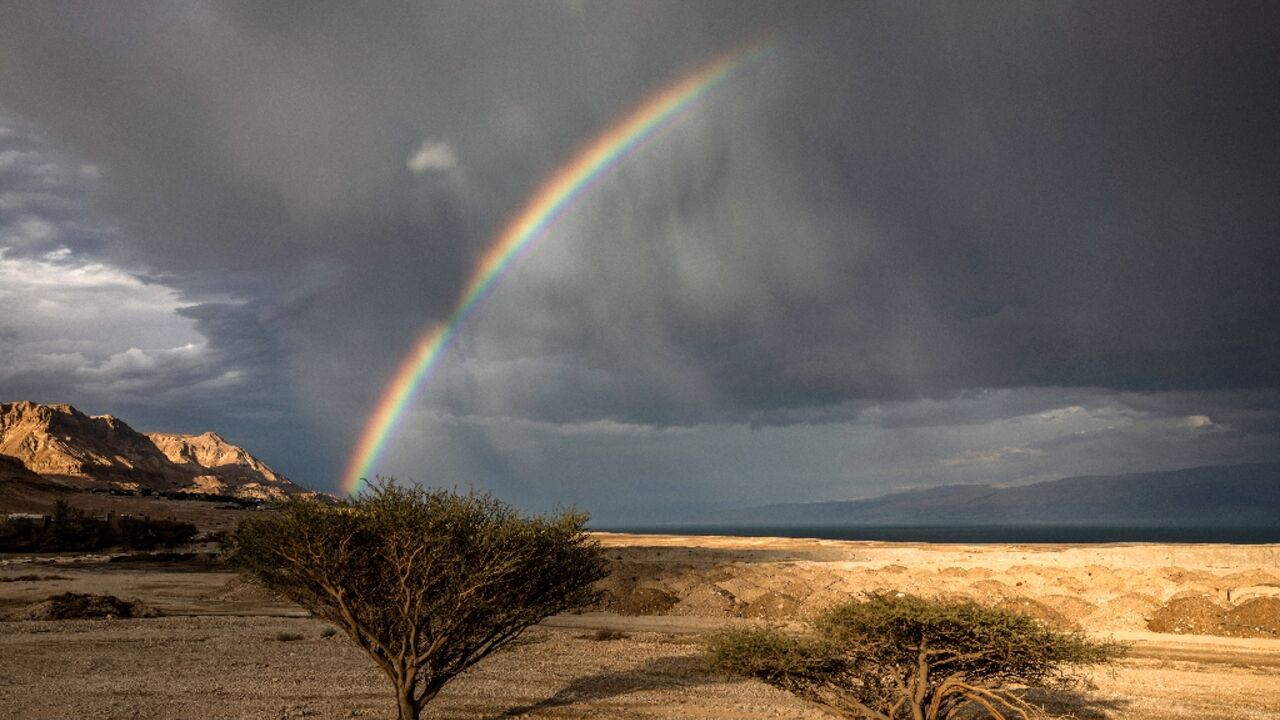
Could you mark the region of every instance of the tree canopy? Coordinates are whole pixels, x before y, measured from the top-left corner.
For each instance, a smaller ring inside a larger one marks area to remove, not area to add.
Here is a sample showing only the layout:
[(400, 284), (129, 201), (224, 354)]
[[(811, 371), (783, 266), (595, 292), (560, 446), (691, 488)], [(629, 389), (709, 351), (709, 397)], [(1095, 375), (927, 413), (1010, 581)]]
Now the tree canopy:
[(489, 495), (399, 486), (393, 481), (380, 481), (357, 498), (335, 502), (292, 497), (276, 512), (259, 514), (241, 523), (233, 540), (233, 557), (249, 576), (343, 629), (393, 681), (401, 720), (414, 720), (449, 681), (544, 618), (594, 601), (593, 583), (605, 575), (605, 565), (596, 542), (585, 532), (586, 515), (570, 511), (551, 516), (527, 517)]

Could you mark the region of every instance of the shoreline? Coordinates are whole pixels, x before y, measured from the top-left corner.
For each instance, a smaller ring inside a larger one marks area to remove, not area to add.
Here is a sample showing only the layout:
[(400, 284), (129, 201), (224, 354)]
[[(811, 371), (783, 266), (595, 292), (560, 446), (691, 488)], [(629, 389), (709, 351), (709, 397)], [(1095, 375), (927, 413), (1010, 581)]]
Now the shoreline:
[(695, 548), (709, 550), (757, 550), (845, 552), (854, 555), (883, 550), (912, 550), (961, 553), (965, 556), (1024, 551), (1040, 553), (1075, 553), (1124, 551), (1130, 548), (1146, 553), (1152, 550), (1166, 549), (1180, 561), (1205, 555), (1222, 560), (1273, 567), (1280, 571), (1280, 543), (1153, 542), (1135, 541), (1065, 543), (1061, 542), (983, 542), (979, 543), (883, 540), (855, 540), (759, 535), (754, 536), (664, 533), (637, 533), (609, 531), (591, 531), (591, 535), (600, 541), (603, 547), (628, 547)]

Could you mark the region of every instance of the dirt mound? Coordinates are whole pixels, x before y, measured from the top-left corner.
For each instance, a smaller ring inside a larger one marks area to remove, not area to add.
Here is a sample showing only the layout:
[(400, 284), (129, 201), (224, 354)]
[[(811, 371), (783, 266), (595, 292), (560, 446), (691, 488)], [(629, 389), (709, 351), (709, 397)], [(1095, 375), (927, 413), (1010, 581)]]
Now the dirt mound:
[(1228, 611), (1222, 619), (1222, 634), (1237, 637), (1280, 637), (1280, 599), (1272, 597), (1251, 599)]
[(1100, 630), (1139, 630), (1146, 627), (1149, 620), (1160, 604), (1157, 598), (1143, 593), (1131, 592), (1103, 602), (1097, 609), (1085, 617), (1082, 622), (1087, 627)]
[(977, 601), (984, 604), (995, 604), (1013, 598), (1015, 594), (1009, 586), (997, 580), (991, 579), (984, 579), (976, 582), (971, 585), (968, 593)]
[(1271, 638), (1280, 637), (1280, 598), (1261, 597), (1248, 600), (1233, 608), (1227, 609), (1204, 596), (1173, 598), (1153, 614), (1147, 626), (1151, 631), (1184, 634), (1198, 634), (1241, 637)]
[(126, 601), (111, 595), (99, 595), (69, 592), (59, 595), (51, 596), (47, 600), (34, 604), (10, 614), (9, 620), (48, 620), (134, 618), (156, 617), (160, 613), (139, 601)]
[(266, 602), (282, 600), (282, 598), (259, 584), (246, 580), (241, 577), (234, 577), (216, 591), (206, 595), (205, 599), (224, 602)]
[(743, 603), (737, 597), (727, 590), (716, 585), (710, 585), (697, 588), (682, 598), (673, 609), (674, 614), (684, 615), (721, 617), (738, 615)]
[(1148, 629), (1155, 632), (1182, 634), (1196, 634), (1213, 635), (1221, 632), (1226, 610), (1205, 595), (1175, 597), (1156, 610), (1147, 624)]
[(1049, 627), (1057, 629), (1072, 629), (1077, 627), (1075, 623), (1056, 610), (1039, 601), (1024, 597), (1019, 597), (1007, 600), (998, 604), (999, 608), (1018, 612), (1036, 618)]
[(980, 579), (989, 577), (994, 573), (986, 568), (967, 568), (955, 566), (950, 566), (938, 570), (936, 574), (941, 577), (968, 579)]
[(743, 617), (765, 619), (788, 619), (798, 616), (799, 602), (793, 597), (786, 594), (774, 592), (766, 592), (750, 602), (742, 612)]
[(623, 615), (656, 615), (665, 613), (675, 606), (680, 600), (676, 595), (661, 589), (650, 587), (642, 587), (620, 595), (610, 594), (604, 603), (607, 610)]
[(1067, 620), (1073, 623), (1078, 623), (1097, 609), (1095, 605), (1077, 597), (1068, 595), (1048, 595), (1037, 598), (1039, 602), (1062, 615)]
[(1159, 570), (1160, 575), (1167, 580), (1178, 585), (1203, 584), (1211, 583), (1216, 579), (1214, 576), (1202, 571), (1196, 571), (1175, 567), (1166, 567)]

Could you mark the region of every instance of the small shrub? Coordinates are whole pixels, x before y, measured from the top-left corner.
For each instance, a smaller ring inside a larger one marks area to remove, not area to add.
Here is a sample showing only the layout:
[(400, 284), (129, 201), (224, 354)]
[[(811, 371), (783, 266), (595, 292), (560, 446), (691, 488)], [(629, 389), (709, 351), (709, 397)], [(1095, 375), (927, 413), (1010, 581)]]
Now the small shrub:
[(338, 629), (332, 626), (328, 626), (321, 631), (320, 636), (321, 639), (328, 639), (333, 637), (338, 634)]
[(598, 630), (590, 636), (590, 639), (596, 641), (615, 641), (629, 638), (630, 634), (614, 629), (605, 629), (603, 628)]
[(904, 594), (871, 594), (866, 599), (834, 607), (812, 622), (807, 633), (789, 633), (776, 626), (726, 630), (710, 638), (710, 667), (721, 672), (754, 677), (797, 694), (843, 717), (871, 720), (944, 720), (972, 708), (995, 720), (1030, 719), (1039, 711), (1011, 691), (1017, 686), (1052, 687), (1070, 685), (1078, 680), (1072, 669), (1112, 661), (1124, 650), (1119, 644), (1090, 641), (1081, 632), (1060, 632), (1025, 614), (966, 601), (928, 600)]

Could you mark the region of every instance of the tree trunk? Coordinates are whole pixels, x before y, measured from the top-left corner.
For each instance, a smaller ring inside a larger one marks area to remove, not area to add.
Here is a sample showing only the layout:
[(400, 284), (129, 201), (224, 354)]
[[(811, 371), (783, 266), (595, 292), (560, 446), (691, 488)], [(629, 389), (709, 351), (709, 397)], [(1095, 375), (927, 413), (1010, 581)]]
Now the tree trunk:
[(413, 697), (414, 691), (412, 684), (401, 685), (400, 683), (396, 683), (396, 689), (398, 712), (398, 716), (399, 720), (419, 720), (421, 709), (421, 705), (415, 702)]

